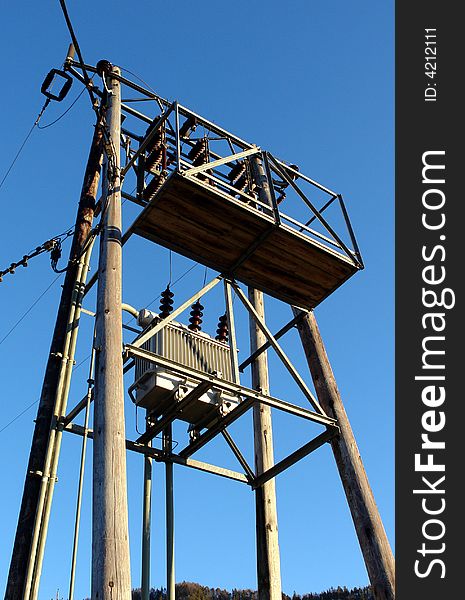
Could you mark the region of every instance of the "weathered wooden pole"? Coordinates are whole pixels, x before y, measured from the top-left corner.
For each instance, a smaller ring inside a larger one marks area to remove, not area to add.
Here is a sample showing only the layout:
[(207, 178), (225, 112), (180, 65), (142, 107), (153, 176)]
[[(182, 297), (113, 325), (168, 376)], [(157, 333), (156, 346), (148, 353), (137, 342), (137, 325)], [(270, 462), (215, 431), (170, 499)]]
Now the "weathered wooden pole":
[[(281, 581), (275, 480), (271, 479), (255, 490), (256, 517), (257, 561), (257, 579), (259, 600), (281, 600)], [(253, 409), (255, 466), (257, 476), (270, 468), (274, 465), (272, 430), (271, 408), (264, 405), (255, 405)], [(271, 208), (273, 204), (272, 193), (261, 157), (253, 157), (250, 162), (254, 180), (260, 201)], [(251, 363), (253, 388), (269, 395), (269, 386), (267, 352), (263, 352)], [(249, 316), (250, 338), (250, 349), (252, 354), (267, 341), (251, 314)], [(249, 287), (248, 292), (249, 299), (260, 318), (265, 319), (263, 292)]]
[(69, 334), (67, 326), (72, 305), (72, 299), (75, 294), (78, 275), (81, 268), (79, 257), (81, 256), (92, 227), (101, 168), (103, 131), (101, 119), (96, 125), (85, 172), (76, 218), (75, 229), (62, 291), (41, 393), (31, 446), (14, 544), (5, 595), (5, 600), (22, 600), (31, 559), (32, 541), (41, 525), (42, 511), (39, 505), (48, 485), (46, 463), (51, 451), (51, 433), (56, 424), (57, 393), (59, 384), (68, 363), (74, 359), (63, 351)]
[[(255, 490), (256, 517), (257, 561), (258, 595), (259, 600), (281, 600), (281, 583), (275, 481), (273, 478)], [(261, 404), (253, 407), (255, 466), (257, 476), (270, 468), (274, 465), (272, 430), (271, 408)], [(269, 389), (267, 353), (263, 351), (252, 363), (252, 387), (265, 394), (269, 394)], [(251, 315), (250, 315), (250, 351), (254, 352), (266, 342), (266, 338)], [(249, 299), (260, 317), (264, 319), (264, 310), (263, 293), (250, 287), (248, 293)]]
[[(352, 429), (345, 411), (317, 324), (314, 314), (310, 311), (297, 325), (319, 402), (328, 415), (337, 420), (340, 430), (340, 435), (332, 439), (331, 444), (354, 524), (376, 600), (395, 600), (395, 565), (391, 549), (359, 452)], [(301, 312), (297, 308), (293, 308), (295, 316)]]
[(92, 559), (92, 600), (130, 600), (131, 594), (126, 467), (122, 343), (122, 275), (120, 159), (121, 98), (119, 81), (111, 75), (120, 73), (118, 67), (110, 67), (105, 76), (109, 91), (108, 96), (106, 157), (104, 163), (103, 194), (103, 226), (101, 230), (96, 319), (96, 353), (94, 419), (93, 470)]

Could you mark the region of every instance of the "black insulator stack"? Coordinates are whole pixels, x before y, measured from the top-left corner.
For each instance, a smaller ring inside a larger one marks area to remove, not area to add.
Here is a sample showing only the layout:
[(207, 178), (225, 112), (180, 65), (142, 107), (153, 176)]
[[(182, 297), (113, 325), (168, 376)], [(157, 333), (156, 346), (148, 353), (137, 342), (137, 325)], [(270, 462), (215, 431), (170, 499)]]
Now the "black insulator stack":
[(187, 139), (189, 138), (192, 132), (194, 132), (197, 126), (197, 118), (191, 115), (186, 120), (180, 128), (179, 133), (180, 138)]
[(244, 191), (247, 188), (248, 184), (248, 178), (246, 173), (244, 173), (233, 185), (236, 189), (240, 191)]
[(163, 155), (165, 151), (165, 147), (160, 135), (157, 144), (153, 148), (149, 155), (145, 158), (145, 170), (149, 172), (156, 173), (157, 171), (157, 167), (162, 163), (163, 159)]
[(221, 316), (220, 315), (216, 333), (218, 333), (217, 334), (215, 339), (221, 342), (226, 343), (228, 342), (228, 322), (227, 315), (225, 314)]
[(191, 316), (189, 320), (190, 324), (188, 327), (191, 331), (197, 332), (201, 331), (201, 326), (204, 306), (198, 301), (192, 305), (192, 309), (190, 313)]
[(173, 309), (173, 304), (174, 304), (173, 300), (174, 294), (170, 289), (168, 284), (165, 290), (161, 294), (161, 300), (159, 308), (159, 315), (160, 319), (164, 319), (170, 315)]
[(151, 181), (147, 185), (143, 192), (143, 196), (144, 200), (148, 201), (148, 202), (152, 200), (158, 191), (162, 186), (166, 179), (166, 174), (163, 170), (161, 173), (155, 174)]
[(206, 163), (208, 160), (208, 142), (206, 138), (202, 138), (196, 142), (196, 143), (191, 149), (188, 154), (188, 158), (192, 161), (193, 166), (199, 166)]
[[(299, 167), (297, 165), (293, 164), (292, 164), (288, 166), (296, 171), (299, 171)], [(295, 180), (299, 177), (293, 173), (289, 173), (290, 177), (294, 180)]]
[[(199, 166), (205, 164), (209, 162), (209, 146), (207, 138), (202, 138), (196, 142), (196, 143), (191, 149), (188, 154), (188, 158), (192, 161), (193, 166)], [(202, 180), (208, 180), (211, 185), (215, 183), (207, 178), (204, 173), (200, 173), (196, 176)], [(206, 170), (205, 173), (211, 174), (211, 170)]]
[[(275, 189), (279, 190), (280, 194), (277, 199), (278, 204), (285, 200), (286, 196), (286, 192), (284, 191), (289, 185), (288, 181), (282, 180), (284, 181), (275, 182)], [(294, 181), (299, 177), (293, 173), (288, 173), (289, 177)], [(296, 171), (299, 171), (299, 167), (294, 164), (288, 166)]]
[[(244, 161), (235, 164), (232, 168), (228, 175), (227, 175), (230, 181), (232, 186), (239, 191), (242, 192), (248, 187), (249, 181), (246, 164)], [(234, 195), (236, 192), (230, 192)]]
[[(162, 127), (158, 129), (157, 133), (155, 135), (150, 141), (146, 147), (146, 152), (151, 152), (154, 147), (156, 146), (159, 135), (162, 135), (163, 125)], [(161, 117), (156, 117), (148, 127), (145, 134), (146, 138), (156, 126), (158, 123)]]
[(227, 175), (232, 184), (236, 183), (246, 171), (246, 166), (245, 162), (237, 162), (232, 168), (228, 175)]
[[(151, 139), (146, 148), (148, 154), (145, 160), (144, 169), (150, 172), (155, 172), (157, 166), (162, 163), (165, 150), (165, 136), (164, 125), (162, 125)], [(149, 126), (146, 132), (146, 137), (148, 136), (159, 121), (160, 117), (156, 117)]]

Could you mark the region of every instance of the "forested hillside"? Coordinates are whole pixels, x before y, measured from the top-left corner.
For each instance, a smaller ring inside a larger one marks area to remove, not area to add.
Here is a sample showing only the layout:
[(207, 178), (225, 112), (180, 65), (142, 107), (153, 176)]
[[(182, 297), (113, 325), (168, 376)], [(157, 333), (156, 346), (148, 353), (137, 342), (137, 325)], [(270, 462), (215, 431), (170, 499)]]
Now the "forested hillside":
[[(248, 589), (233, 589), (232, 591), (216, 588), (211, 588), (191, 582), (183, 582), (176, 584), (176, 600), (258, 600), (258, 595), (256, 591)], [(283, 593), (283, 600), (373, 600), (373, 595), (370, 587), (348, 589), (345, 587), (339, 587), (316, 593), (308, 593), (301, 595), (295, 593), (291, 596)], [(152, 589), (150, 595), (150, 600), (166, 600), (166, 589)], [(133, 600), (141, 600), (141, 595), (140, 589), (134, 589), (132, 595)]]

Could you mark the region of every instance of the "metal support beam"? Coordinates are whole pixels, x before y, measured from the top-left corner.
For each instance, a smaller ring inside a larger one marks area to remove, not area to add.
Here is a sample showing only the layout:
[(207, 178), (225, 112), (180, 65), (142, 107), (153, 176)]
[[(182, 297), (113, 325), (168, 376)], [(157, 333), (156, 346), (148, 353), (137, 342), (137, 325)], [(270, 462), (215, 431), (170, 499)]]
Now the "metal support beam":
[(167, 359), (147, 350), (140, 348), (136, 348), (130, 345), (125, 345), (126, 357), (133, 356), (138, 357), (160, 366), (165, 367), (174, 372), (193, 379), (201, 381), (210, 382), (211, 387), (218, 388), (237, 395), (263, 404), (323, 425), (330, 425), (335, 424), (335, 419), (312, 411), (290, 403), (283, 400), (266, 395), (258, 391), (219, 378), (214, 375), (210, 375), (195, 369), (183, 366), (171, 360)]
[[(166, 554), (167, 576), (167, 600), (175, 600), (175, 560), (174, 517), (174, 492), (173, 469), (173, 463), (168, 460), (165, 464), (165, 485), (166, 507)], [(171, 454), (172, 450), (172, 428), (171, 424), (164, 430), (163, 439), (163, 449), (166, 454)]]
[(95, 350), (93, 348), (91, 355), (89, 370), (88, 385), (88, 390), (85, 399), (86, 399), (84, 425), (84, 432), (81, 449), (81, 456), (79, 478), (75, 517), (73, 547), (68, 600), (74, 600), (74, 593), (76, 569), (80, 525), (82, 501), (86, 458), (87, 450), (87, 442), (88, 438), (87, 434), (90, 415), (90, 406), (92, 401), (93, 391), (93, 378), (95, 354)]
[[(61, 420), (64, 428), (75, 419), (86, 407), (88, 400), (88, 394), (86, 394), (80, 402)], [(91, 397), (90, 401), (92, 402), (94, 397), (93, 390), (91, 390)]]
[(346, 207), (343, 198), (339, 193), (338, 198), (340, 205), (341, 210), (343, 214), (349, 233), (353, 246), (356, 255), (362, 268), (364, 267), (364, 265), (360, 250), (357, 241)]
[(229, 433), (226, 428), (221, 432), (221, 433), (234, 454), (241, 465), (250, 481), (255, 481), (255, 476), (252, 470), (241, 452), (235, 443), (233, 439)]
[[(271, 347), (271, 343), (268, 341), (259, 348), (244, 361), (239, 365), (239, 371), (242, 373), (245, 369), (248, 366), (263, 352)], [(301, 313), (292, 319), (276, 333), (273, 336), (275, 340), (277, 340), (294, 327), (301, 319), (305, 313)]]
[(221, 418), (210, 428), (205, 432), (199, 436), (199, 438), (191, 443), (179, 453), (179, 456), (183, 458), (187, 458), (193, 454), (201, 448), (228, 426), (245, 413), (253, 404), (253, 400), (249, 399), (244, 400), (229, 413), (225, 416)]
[[(332, 196), (319, 210), (320, 214), (324, 212), (337, 198), (337, 196)], [(314, 214), (312, 217), (303, 224), (299, 230), (301, 232), (305, 230), (313, 221), (317, 219), (317, 218)]]
[(277, 463), (259, 476), (252, 482), (253, 489), (256, 489), (288, 468), (318, 448), (338, 434), (339, 430), (337, 427), (332, 427), (304, 445), (284, 459)]
[(224, 289), (229, 338), (230, 355), (231, 365), (231, 370), (233, 377), (233, 381), (236, 383), (240, 383), (240, 379), (238, 361), (238, 353), (236, 333), (234, 313), (231, 286), (228, 280), (224, 280)]
[(187, 407), (198, 399), (211, 388), (211, 382), (201, 382), (184, 397), (177, 401), (176, 398), (176, 392), (173, 396), (173, 406), (155, 424), (147, 428), (146, 432), (139, 437), (136, 441), (136, 443), (146, 443), (152, 439), (168, 427)]
[[(149, 456), (158, 462), (170, 462), (223, 477), (232, 480), (247, 484), (249, 482), (246, 476), (242, 473), (200, 461), (189, 458), (185, 458), (175, 454), (167, 455), (161, 450), (142, 445), (130, 440), (125, 440), (126, 449), (145, 456)], [(83, 436), (85, 429), (79, 425), (71, 423), (65, 429), (65, 431), (76, 435)], [(93, 439), (94, 435), (93, 430), (88, 430), (87, 435), (89, 439)]]
[(321, 214), (288, 174), (286, 169), (283, 169), (278, 162), (273, 156), (269, 154), (271, 160), (278, 175), (284, 179), (297, 193), (304, 202), (310, 209), (323, 226), (347, 255), (350, 260), (358, 267), (358, 261), (354, 261), (354, 253), (350, 251), (328, 222), (324, 218)]
[[(144, 459), (143, 486), (142, 528), (142, 546), (141, 569), (141, 600), (149, 600), (150, 596), (150, 564), (151, 520), (152, 486), (152, 456), (145, 454)], [(151, 442), (148, 442), (147, 446), (150, 447)]]
[(247, 150), (224, 157), (211, 162), (206, 163), (199, 166), (190, 168), (183, 173), (188, 176), (197, 174), (209, 169), (213, 169), (219, 166), (235, 161), (239, 160), (256, 153), (260, 152), (260, 150), (257, 146), (256, 148), (247, 149)]
[(265, 171), (266, 177), (268, 181), (268, 190), (267, 194), (271, 203), (276, 226), (278, 227), (281, 223), (281, 216), (280, 216), (278, 204), (273, 184), (267, 153), (262, 151), (262, 158)]
[(320, 405), (300, 375), (287, 356), (281, 348), (261, 317), (253, 305), (235, 282), (231, 282), (238, 296), (261, 331), (267, 339), (300, 389), (316, 411), (325, 416), (325, 413)]

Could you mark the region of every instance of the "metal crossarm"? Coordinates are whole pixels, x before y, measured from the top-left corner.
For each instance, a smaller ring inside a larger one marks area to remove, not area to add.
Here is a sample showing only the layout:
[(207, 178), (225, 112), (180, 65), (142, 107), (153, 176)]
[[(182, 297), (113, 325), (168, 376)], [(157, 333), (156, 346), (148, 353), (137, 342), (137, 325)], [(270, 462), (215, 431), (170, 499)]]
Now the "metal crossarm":
[[(173, 372), (184, 376), (194, 380), (210, 382), (211, 386), (250, 400), (252, 402), (258, 402), (317, 423), (324, 425), (331, 425), (336, 423), (335, 419), (323, 414), (309, 410), (277, 398), (263, 394), (256, 390), (231, 382), (221, 379), (213, 375), (185, 366), (156, 354), (148, 350), (130, 345), (125, 345), (125, 358), (132, 356), (144, 359), (158, 366), (166, 368)], [(236, 408), (223, 419), (225, 420)], [(243, 401), (240, 406), (245, 403)]]
[(230, 162), (239, 160), (257, 153), (260, 152), (260, 148), (253, 148), (210, 162), (208, 162), (199, 166), (191, 168), (183, 172), (184, 175), (189, 176), (195, 175), (199, 173), (203, 172), (209, 169), (213, 169), (219, 166), (226, 164)]
[(182, 450), (179, 452), (179, 456), (186, 458), (192, 455), (214, 438), (229, 425), (235, 421), (253, 406), (254, 401), (249, 398), (244, 400), (223, 418), (218, 420), (212, 427), (208, 429), (195, 440)]
[[(245, 474), (207, 463), (189, 458), (182, 457), (176, 454), (167, 454), (165, 451), (158, 449), (126, 439), (125, 441), (126, 449), (152, 458), (158, 462), (171, 462), (213, 474), (247, 484), (249, 481)], [(66, 426), (65, 431), (81, 436), (86, 435), (89, 439), (93, 439), (94, 435), (93, 430), (85, 428), (79, 425), (70, 423)]]
[(205, 393), (211, 388), (211, 383), (204, 381), (199, 384), (184, 397), (179, 401), (174, 403), (173, 407), (162, 416), (160, 420), (148, 428), (146, 432), (139, 437), (136, 441), (138, 443), (144, 444), (148, 442), (160, 433), (190, 405), (200, 398)]

